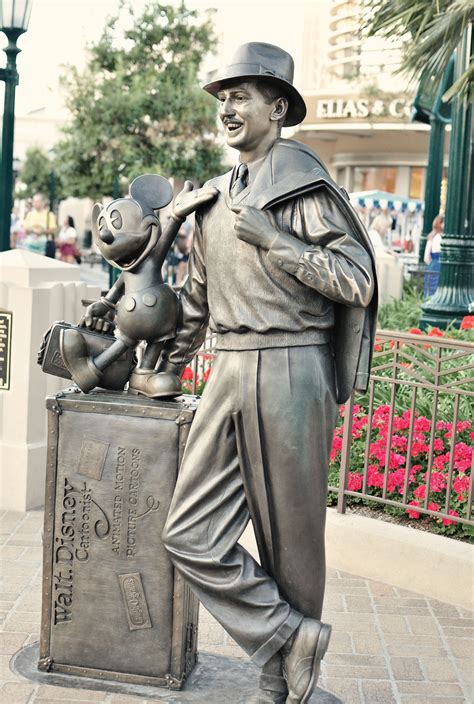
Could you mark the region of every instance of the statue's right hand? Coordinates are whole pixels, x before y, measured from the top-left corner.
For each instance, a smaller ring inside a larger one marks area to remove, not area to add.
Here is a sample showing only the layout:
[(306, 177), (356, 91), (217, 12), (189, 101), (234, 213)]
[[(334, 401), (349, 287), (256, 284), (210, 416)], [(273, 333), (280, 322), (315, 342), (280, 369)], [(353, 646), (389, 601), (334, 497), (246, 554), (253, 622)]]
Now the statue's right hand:
[(95, 330), (99, 332), (111, 334), (115, 326), (113, 320), (115, 313), (111, 308), (101, 301), (98, 301), (91, 304), (87, 307), (84, 315), (79, 324), (81, 327), (85, 327), (91, 330)]

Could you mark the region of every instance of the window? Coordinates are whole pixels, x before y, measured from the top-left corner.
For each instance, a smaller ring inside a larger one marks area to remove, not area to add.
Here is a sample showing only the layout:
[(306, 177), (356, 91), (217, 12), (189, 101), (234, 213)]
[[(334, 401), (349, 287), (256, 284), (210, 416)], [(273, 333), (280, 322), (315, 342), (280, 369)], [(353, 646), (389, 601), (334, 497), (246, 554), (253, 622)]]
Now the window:
[(391, 193), (395, 193), (396, 180), (397, 174), (397, 167), (368, 167), (354, 167), (354, 180), (353, 191), (379, 190)]
[(424, 199), (424, 191), (425, 169), (424, 167), (411, 167), (410, 172), (410, 184), (409, 195), (411, 198)]

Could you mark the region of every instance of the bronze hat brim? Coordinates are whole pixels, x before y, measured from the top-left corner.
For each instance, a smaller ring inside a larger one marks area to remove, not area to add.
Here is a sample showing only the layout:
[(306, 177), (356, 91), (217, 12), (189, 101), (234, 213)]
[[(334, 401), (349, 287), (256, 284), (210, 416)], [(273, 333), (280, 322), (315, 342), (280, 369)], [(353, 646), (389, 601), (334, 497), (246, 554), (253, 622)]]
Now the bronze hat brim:
[(293, 126), (298, 124), (304, 120), (307, 110), (304, 100), (301, 95), (294, 86), (285, 79), (277, 76), (261, 65), (243, 64), (234, 64), (226, 68), (226, 75), (203, 86), (204, 91), (205, 90), (216, 98), (219, 91), (228, 84), (238, 79), (242, 80), (259, 78), (268, 80), (275, 83), (281, 88), (284, 95), (288, 98), (289, 104), (284, 123), (285, 127)]

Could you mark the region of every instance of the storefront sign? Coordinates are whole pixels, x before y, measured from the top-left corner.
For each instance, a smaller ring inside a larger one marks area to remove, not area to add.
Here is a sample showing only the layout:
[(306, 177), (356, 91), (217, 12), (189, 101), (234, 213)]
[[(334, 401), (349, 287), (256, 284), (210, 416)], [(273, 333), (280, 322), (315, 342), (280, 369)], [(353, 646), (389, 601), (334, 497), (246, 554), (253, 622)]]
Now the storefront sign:
[(11, 350), (12, 328), (12, 314), (8, 312), (0, 312), (0, 390), (9, 390), (10, 386), (10, 372)]
[(345, 98), (333, 96), (326, 97), (320, 96), (307, 96), (305, 99), (308, 110), (305, 122), (309, 123), (331, 121), (342, 121), (346, 122), (366, 120), (373, 121), (399, 121), (408, 122), (412, 111), (412, 99), (404, 96), (395, 98), (391, 96), (380, 98), (357, 97)]

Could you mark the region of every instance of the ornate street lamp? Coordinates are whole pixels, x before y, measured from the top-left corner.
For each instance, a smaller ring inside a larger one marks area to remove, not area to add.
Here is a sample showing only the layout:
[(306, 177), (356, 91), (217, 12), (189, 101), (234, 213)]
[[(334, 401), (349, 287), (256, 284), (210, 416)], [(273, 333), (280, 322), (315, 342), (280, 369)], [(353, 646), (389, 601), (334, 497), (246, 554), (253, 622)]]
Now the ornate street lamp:
[(32, 0), (0, 0), (0, 31), (4, 32), (8, 40), (8, 44), (4, 50), (7, 56), (7, 63), (6, 68), (0, 70), (0, 79), (5, 82), (5, 89), (2, 134), (2, 145), (0, 171), (0, 251), (8, 250), (10, 246), (10, 233), (11, 213), (13, 201), (13, 153), (15, 102), (15, 90), (18, 83), (18, 74), (16, 66), (16, 56), (22, 50), (17, 47), (17, 42), (20, 35), (27, 31), (32, 5)]
[[(451, 133), (444, 234), (441, 245), (441, 269), (438, 287), (435, 293), (422, 307), (420, 327), (424, 328), (430, 325), (444, 328), (451, 322), (458, 326), (474, 301), (474, 167), (473, 104), (457, 95), (453, 102), (452, 129)], [(458, 80), (468, 68), (474, 56), (474, 36), (472, 24), (467, 25), (457, 49), (454, 73), (454, 81)]]

